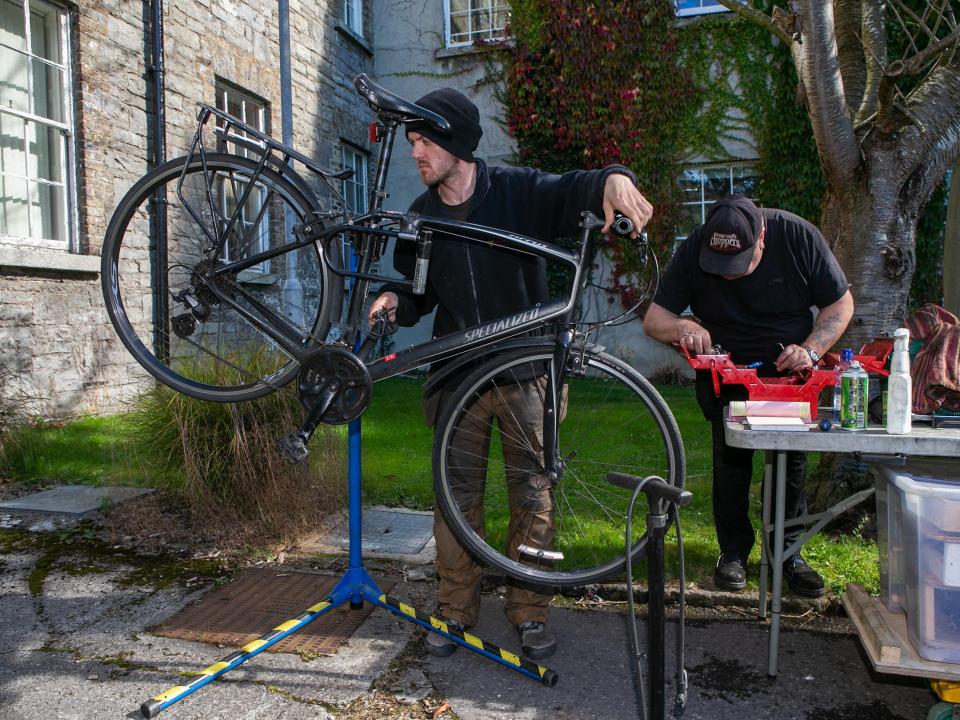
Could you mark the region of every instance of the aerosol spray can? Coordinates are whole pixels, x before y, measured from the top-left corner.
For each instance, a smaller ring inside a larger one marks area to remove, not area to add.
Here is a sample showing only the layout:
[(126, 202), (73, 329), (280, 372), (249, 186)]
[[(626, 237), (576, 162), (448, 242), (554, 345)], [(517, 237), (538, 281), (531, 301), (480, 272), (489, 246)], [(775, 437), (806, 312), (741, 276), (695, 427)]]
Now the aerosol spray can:
[(841, 429), (849, 431), (861, 431), (867, 428), (867, 411), (869, 391), (869, 376), (862, 368), (857, 360), (853, 360), (848, 369), (844, 371), (841, 377)]

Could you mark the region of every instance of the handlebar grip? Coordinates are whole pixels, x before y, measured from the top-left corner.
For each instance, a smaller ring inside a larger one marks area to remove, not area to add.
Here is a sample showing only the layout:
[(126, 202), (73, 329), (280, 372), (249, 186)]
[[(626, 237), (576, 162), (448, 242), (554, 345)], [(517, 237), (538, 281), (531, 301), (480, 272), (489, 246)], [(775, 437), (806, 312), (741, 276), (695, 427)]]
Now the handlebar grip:
[(644, 478), (617, 472), (612, 472), (607, 474), (607, 480), (612, 483), (630, 489), (634, 489), (642, 484), (642, 490), (651, 499), (662, 499), (679, 506), (685, 506), (691, 503), (694, 495), (681, 487), (674, 486), (657, 476), (648, 476)]

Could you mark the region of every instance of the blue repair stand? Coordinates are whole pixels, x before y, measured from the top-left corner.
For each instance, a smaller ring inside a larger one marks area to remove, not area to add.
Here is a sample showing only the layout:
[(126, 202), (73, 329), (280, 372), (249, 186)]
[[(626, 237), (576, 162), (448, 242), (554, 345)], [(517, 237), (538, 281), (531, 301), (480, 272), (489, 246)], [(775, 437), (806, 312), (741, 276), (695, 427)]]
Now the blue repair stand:
[(480, 654), (550, 687), (556, 684), (558, 677), (557, 673), (474, 636), (449, 626), (442, 619), (424, 614), (410, 606), (384, 594), (364, 568), (362, 557), (361, 459), (361, 422), (359, 418), (349, 422), (348, 436), (349, 567), (326, 599), (306, 609), (303, 613), (277, 626), (269, 632), (206, 668), (197, 672), (191, 682), (175, 686), (141, 704), (143, 717), (150, 718), (257, 655), (331, 610), (346, 602), (354, 609), (361, 609), (365, 600), (419, 625), (429, 631), (441, 634), (469, 650)]

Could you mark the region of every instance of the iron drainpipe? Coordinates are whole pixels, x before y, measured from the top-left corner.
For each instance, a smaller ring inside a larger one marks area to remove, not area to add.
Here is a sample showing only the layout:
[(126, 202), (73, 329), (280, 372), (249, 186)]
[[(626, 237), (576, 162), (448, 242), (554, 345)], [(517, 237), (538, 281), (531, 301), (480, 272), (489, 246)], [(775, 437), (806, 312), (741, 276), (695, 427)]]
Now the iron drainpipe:
[[(154, 337), (155, 350), (158, 358), (165, 362), (169, 359), (169, 296), (166, 272), (167, 262), (167, 203), (164, 191), (157, 191), (151, 199), (152, 213), (151, 248)], [(151, 76), (152, 106), (152, 139), (153, 151), (149, 160), (152, 170), (166, 161), (165, 134), (165, 81), (163, 27), (163, 0), (151, 0), (151, 63), (148, 70)]]
[[(289, 9), (289, 0), (278, 0), (281, 118), (281, 131), (282, 141), (287, 147), (292, 147), (292, 84)], [(285, 254), (286, 260), (285, 277), (283, 283), (283, 298), (286, 316), (295, 324), (302, 327), (305, 319), (303, 286), (300, 282), (297, 263), (298, 253), (291, 252)], [(297, 220), (289, 206), (285, 205), (284, 230), (284, 238), (289, 237)], [(292, 160), (288, 160), (288, 165), (292, 165)]]

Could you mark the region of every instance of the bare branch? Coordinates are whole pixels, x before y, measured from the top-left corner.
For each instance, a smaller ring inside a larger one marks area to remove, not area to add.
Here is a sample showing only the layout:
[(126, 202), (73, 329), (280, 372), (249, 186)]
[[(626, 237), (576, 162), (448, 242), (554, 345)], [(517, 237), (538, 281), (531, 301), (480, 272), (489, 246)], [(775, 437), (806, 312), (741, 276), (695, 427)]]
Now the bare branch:
[(732, 12), (766, 29), (777, 37), (789, 46), (793, 39), (790, 34), (786, 32), (774, 22), (771, 17), (753, 8), (739, 0), (717, 0), (718, 3)]
[(907, 98), (907, 109), (913, 124), (901, 130), (901, 155), (906, 178), (919, 172), (924, 180), (915, 190), (922, 193), (929, 193), (947, 170), (960, 156), (960, 68), (949, 64), (944, 64), (937, 67)]
[(850, 182), (859, 165), (860, 153), (852, 122), (848, 112), (839, 65), (834, 24), (833, 3), (820, 0), (801, 0), (796, 3), (800, 10), (802, 42), (793, 46), (794, 59), (806, 93), (811, 120), (827, 182), (835, 187)]
[(934, 56), (955, 44), (960, 44), (960, 28), (956, 28), (951, 34), (936, 42), (928, 46), (921, 52), (909, 58), (904, 61), (906, 72), (910, 74), (917, 74)]
[[(861, 37), (866, 73), (866, 78), (859, 107), (855, 117), (855, 125), (861, 126), (867, 118), (875, 114), (878, 106), (878, 94), (884, 67), (887, 63), (887, 34), (882, 0), (863, 0), (861, 12)], [(852, 101), (854, 98), (848, 95)]]
[(866, 62), (869, 56), (865, 54), (861, 38), (861, 5), (864, 0), (834, 0), (834, 13), (839, 64), (845, 95), (850, 101), (847, 109), (853, 109), (853, 102), (863, 97), (866, 84), (867, 73)]

